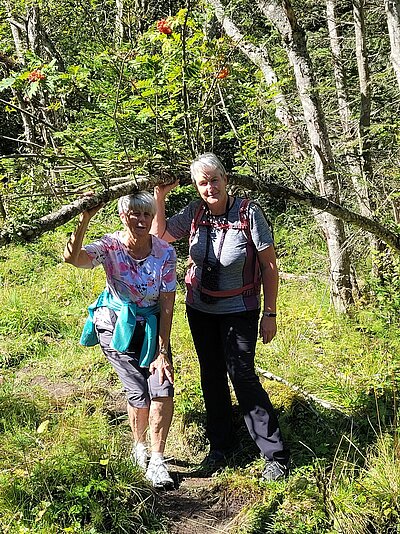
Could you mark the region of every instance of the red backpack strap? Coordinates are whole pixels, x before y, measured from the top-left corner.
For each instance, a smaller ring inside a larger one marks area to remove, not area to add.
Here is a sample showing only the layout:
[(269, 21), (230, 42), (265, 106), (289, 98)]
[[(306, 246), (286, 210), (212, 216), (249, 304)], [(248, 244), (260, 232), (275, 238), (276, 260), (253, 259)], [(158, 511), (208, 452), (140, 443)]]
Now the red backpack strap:
[[(196, 284), (196, 281), (194, 273), (194, 266), (191, 258), (189, 254), (188, 263), (188, 268), (185, 277), (185, 282), (187, 290), (187, 301), (190, 305), (193, 301), (193, 285)], [(199, 225), (201, 219), (206, 208), (203, 202), (200, 202), (194, 214), (191, 224), (189, 239), (189, 249), (193, 240)]]
[(189, 247), (193, 239), (199, 225), (199, 223), (206, 208), (204, 203), (200, 202), (196, 210), (192, 220), (191, 225), (189, 240)]
[(243, 199), (239, 208), (239, 216), (242, 228), (247, 238), (246, 253), (246, 259), (243, 270), (243, 284), (244, 288), (251, 287), (251, 289), (243, 292), (243, 299), (247, 309), (253, 309), (257, 303), (257, 296), (259, 292), (261, 284), (261, 275), (257, 252), (252, 239), (250, 224), (250, 217), (249, 210), (251, 201), (248, 199)]
[(250, 200), (248, 199), (243, 199), (239, 207), (239, 218), (241, 225), (241, 226), (245, 233), (248, 240), (248, 241), (252, 241), (252, 239), (250, 229), (250, 221), (249, 212)]

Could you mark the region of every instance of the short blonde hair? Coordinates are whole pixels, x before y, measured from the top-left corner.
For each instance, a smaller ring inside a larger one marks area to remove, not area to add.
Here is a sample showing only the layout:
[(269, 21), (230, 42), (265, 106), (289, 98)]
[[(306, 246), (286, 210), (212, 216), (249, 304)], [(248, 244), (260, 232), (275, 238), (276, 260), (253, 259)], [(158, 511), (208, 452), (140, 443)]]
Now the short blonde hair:
[(156, 202), (154, 197), (149, 192), (145, 191), (141, 191), (131, 195), (127, 195), (119, 198), (118, 203), (118, 210), (119, 214), (123, 213), (127, 213), (130, 211), (149, 212), (153, 217), (156, 213)]

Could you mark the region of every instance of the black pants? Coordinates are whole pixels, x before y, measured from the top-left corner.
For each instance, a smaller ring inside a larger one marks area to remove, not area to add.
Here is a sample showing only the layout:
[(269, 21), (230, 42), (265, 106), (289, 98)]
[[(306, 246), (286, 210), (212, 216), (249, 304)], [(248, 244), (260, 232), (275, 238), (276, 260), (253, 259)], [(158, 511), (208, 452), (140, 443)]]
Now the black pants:
[(200, 365), (201, 381), (207, 416), (207, 434), (211, 449), (228, 450), (232, 445), (233, 430), (232, 425), (232, 406), (228, 380), (228, 374), (231, 381), (249, 432), (264, 457), (288, 463), (288, 452), (284, 447), (277, 419), (267, 393), (262, 387), (254, 367), (255, 348), (258, 334), (258, 310), (232, 314), (212, 314), (200, 312), (187, 305), (187, 316)]

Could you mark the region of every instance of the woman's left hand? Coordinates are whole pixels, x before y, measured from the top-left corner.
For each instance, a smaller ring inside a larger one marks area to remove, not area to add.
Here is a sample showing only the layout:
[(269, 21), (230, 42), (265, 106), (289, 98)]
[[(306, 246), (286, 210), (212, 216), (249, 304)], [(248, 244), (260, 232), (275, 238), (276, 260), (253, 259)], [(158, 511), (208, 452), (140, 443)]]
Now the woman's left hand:
[(260, 326), (259, 333), (263, 343), (265, 344), (270, 342), (275, 336), (277, 331), (276, 318), (274, 317), (262, 317), (260, 322)]
[(164, 354), (160, 353), (158, 357), (151, 363), (149, 369), (150, 373), (154, 374), (158, 369), (159, 377), (159, 383), (162, 384), (166, 378), (173, 384), (174, 380), (174, 372), (172, 364), (168, 357)]

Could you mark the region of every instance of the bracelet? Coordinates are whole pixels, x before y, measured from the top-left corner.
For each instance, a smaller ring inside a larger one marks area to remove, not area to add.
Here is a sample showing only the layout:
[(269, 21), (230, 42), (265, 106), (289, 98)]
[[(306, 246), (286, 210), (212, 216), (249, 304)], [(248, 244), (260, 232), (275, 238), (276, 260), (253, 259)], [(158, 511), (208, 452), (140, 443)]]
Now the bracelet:
[(168, 356), (168, 350), (164, 348), (160, 348), (158, 352), (163, 355)]
[(269, 317), (273, 318), (277, 317), (277, 313), (264, 311), (263, 313), (263, 317)]

